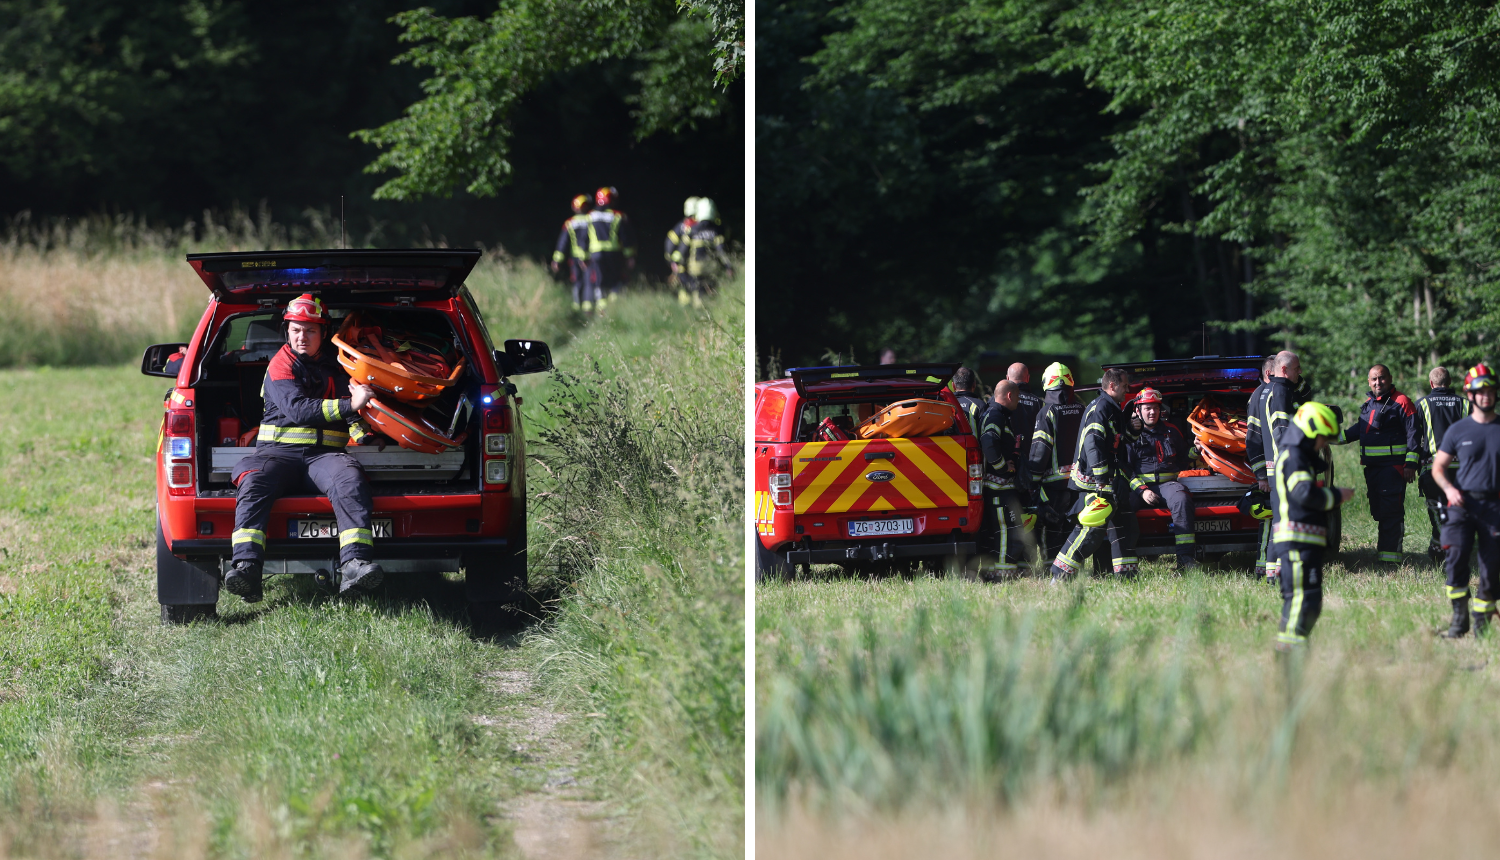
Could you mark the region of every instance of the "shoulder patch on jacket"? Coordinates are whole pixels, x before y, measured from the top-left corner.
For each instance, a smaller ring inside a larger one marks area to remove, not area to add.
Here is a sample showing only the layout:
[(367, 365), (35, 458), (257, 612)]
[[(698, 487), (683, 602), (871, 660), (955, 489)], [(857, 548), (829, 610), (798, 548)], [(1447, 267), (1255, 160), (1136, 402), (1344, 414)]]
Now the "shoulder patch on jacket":
[(293, 354), (289, 345), (285, 345), (272, 357), (267, 369), (267, 378), (279, 381), (290, 380), (294, 378), (294, 361)]
[(1415, 409), (1412, 403), (1408, 397), (1402, 393), (1396, 392), (1393, 399), (1396, 404), (1400, 406), (1404, 414), (1410, 415), (1415, 413)]

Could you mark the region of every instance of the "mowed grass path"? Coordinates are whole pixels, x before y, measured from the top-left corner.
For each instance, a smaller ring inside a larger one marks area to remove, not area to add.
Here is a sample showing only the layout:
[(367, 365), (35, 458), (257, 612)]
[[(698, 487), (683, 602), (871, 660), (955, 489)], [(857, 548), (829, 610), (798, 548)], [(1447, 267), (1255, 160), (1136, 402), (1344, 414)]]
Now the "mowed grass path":
[[(1087, 855), (1106, 845), (1193, 856), (1311, 855), (1332, 831), (1359, 837), (1339, 843), (1382, 854), (1444, 845), (1445, 831), (1425, 818), (1457, 796), (1483, 789), (1500, 757), (1500, 636), (1449, 642), (1433, 635), (1449, 616), (1441, 568), (1426, 559), (1427, 518), (1409, 487), (1405, 562), (1397, 568), (1375, 567), (1374, 531), (1352, 449), (1338, 450), (1339, 482), (1360, 488), (1345, 513), (1344, 552), (1328, 565), (1324, 609), (1306, 659), (1278, 660), (1271, 648), (1280, 611), (1280, 594), (1246, 570), (1253, 559), (1232, 555), (1220, 565), (1178, 576), (1170, 562), (1148, 562), (1133, 582), (1099, 577), (1053, 587), (1041, 574), (996, 585), (954, 578), (843, 579), (833, 576), (756, 588), (756, 642), (758, 845), (781, 856), (855, 856), (867, 849), (914, 857), (946, 843), (958, 856), (985, 856), (975, 845), (1006, 838), (1049, 856)], [(1147, 837), (1161, 827), (1181, 827), (1188, 850), (1154, 843)], [(1397, 823), (1423, 836), (1382, 843)], [(1167, 809), (1201, 812), (1191, 826)], [(1081, 837), (1072, 842), (1054, 837), (1069, 826)], [(1476, 831), (1457, 841), (1483, 843)]]
[[(461, 582), (442, 577), (393, 577), (372, 600), (327, 599), (303, 579), (272, 578), (264, 603), (249, 607), (227, 593), (219, 600), (220, 622), (164, 629), (155, 599), (153, 455), (167, 383), (126, 367), (0, 371), (0, 856), (108, 856), (155, 851), (163, 856), (516, 856), (505, 802), (541, 787), (555, 766), (524, 741), (524, 714), (536, 704), (507, 691), (503, 673), (536, 670), (547, 649), (520, 636), (476, 637), (465, 616)], [(668, 298), (647, 293), (622, 302), (612, 317), (587, 325), (555, 356), (564, 370), (573, 355), (648, 356), (668, 333), (690, 331), (700, 318)], [(539, 429), (549, 382), (534, 376), (523, 385), (526, 416)], [(581, 713), (564, 729), (578, 741), (590, 734)], [(622, 766), (606, 760), (592, 770), (614, 772)], [(532, 493), (545, 490), (544, 476), (533, 476)]]

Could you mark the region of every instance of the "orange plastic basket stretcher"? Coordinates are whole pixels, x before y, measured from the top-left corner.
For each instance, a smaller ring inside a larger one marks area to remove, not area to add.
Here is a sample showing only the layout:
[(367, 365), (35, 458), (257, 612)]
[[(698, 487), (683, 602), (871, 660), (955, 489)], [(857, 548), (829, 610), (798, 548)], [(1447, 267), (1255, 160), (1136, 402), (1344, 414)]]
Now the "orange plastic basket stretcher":
[(957, 413), (954, 405), (941, 401), (919, 399), (904, 401), (889, 405), (861, 423), (857, 429), (858, 436), (863, 439), (917, 437), (934, 435), (951, 428), (956, 420)]
[(384, 403), (378, 398), (372, 398), (358, 413), (370, 424), (373, 430), (395, 440), (401, 447), (422, 453), (437, 454), (447, 450), (459, 448), (467, 436), (467, 432), (459, 433), (456, 438), (450, 439), (421, 415), (422, 408)]

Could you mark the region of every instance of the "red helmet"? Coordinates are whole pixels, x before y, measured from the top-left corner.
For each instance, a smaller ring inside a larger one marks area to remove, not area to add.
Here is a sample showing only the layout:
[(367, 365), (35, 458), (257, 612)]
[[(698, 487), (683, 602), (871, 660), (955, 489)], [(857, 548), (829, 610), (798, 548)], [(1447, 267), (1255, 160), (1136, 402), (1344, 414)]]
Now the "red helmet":
[(1148, 387), (1141, 390), (1136, 397), (1136, 404), (1141, 405), (1153, 403), (1160, 405), (1163, 401), (1161, 393), (1154, 389)]
[(294, 321), (316, 323), (327, 325), (331, 323), (331, 319), (321, 300), (309, 293), (305, 293), (297, 298), (290, 301), (282, 319), (287, 322)]
[(1463, 389), (1468, 392), (1476, 391), (1485, 387), (1497, 387), (1497, 380), (1492, 371), (1485, 364), (1481, 363), (1469, 369), (1464, 378)]
[(573, 213), (582, 213), (588, 204), (588, 195), (581, 194), (574, 197), (571, 202)]
[(597, 206), (604, 207), (613, 204), (619, 195), (618, 191), (613, 187), (601, 187), (595, 191), (595, 202)]

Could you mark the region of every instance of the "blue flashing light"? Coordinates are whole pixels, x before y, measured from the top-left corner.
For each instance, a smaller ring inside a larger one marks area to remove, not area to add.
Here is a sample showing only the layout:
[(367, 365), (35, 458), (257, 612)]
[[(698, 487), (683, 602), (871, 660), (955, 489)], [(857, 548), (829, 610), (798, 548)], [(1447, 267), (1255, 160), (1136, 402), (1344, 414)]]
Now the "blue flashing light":
[(192, 440), (189, 438), (171, 438), (169, 448), (169, 456), (174, 459), (187, 459), (191, 457)]
[(493, 399), (494, 398), (490, 395), (483, 396), (482, 401), (484, 404), (488, 404), (492, 403)]

